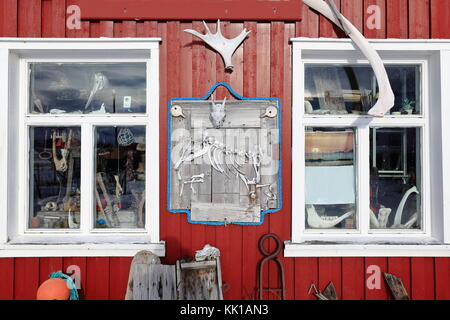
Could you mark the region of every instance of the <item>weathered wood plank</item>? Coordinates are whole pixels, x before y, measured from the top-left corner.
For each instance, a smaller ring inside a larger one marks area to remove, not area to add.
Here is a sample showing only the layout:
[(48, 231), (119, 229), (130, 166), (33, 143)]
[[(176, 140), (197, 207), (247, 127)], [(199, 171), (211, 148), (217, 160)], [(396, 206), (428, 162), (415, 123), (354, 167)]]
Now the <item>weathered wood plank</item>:
[(149, 266), (145, 264), (133, 264), (133, 300), (149, 300), (149, 295), (150, 283), (149, 281), (150, 277), (149, 270)]
[(175, 269), (175, 265), (151, 265), (147, 266), (148, 278), (148, 300), (176, 300), (176, 288)]
[(231, 223), (232, 222), (259, 222), (260, 211), (260, 207), (256, 205), (257, 206), (243, 207), (239, 204), (221, 203), (199, 203), (195, 202), (197, 203), (192, 203), (191, 214), (191, 219), (194, 221), (221, 222)]

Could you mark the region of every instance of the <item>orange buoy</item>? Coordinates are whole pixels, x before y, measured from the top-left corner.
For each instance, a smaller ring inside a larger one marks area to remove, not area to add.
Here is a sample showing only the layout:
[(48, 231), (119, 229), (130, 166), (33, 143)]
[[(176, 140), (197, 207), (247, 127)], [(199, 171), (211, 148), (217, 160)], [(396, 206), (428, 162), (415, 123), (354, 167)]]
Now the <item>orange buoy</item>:
[(37, 300), (68, 300), (70, 296), (70, 291), (66, 281), (60, 278), (51, 278), (40, 284), (42, 285), (38, 288), (37, 295)]

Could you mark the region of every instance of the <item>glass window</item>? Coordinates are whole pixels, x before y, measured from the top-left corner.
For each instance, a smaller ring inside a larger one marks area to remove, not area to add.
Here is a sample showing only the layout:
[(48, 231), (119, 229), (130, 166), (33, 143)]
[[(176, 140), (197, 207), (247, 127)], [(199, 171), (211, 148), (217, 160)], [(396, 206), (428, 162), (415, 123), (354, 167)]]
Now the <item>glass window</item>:
[(66, 228), (77, 229), (80, 224), (80, 202), (81, 186), (80, 181), (81, 131), (79, 127), (31, 127), (29, 132), (30, 140), (30, 187), (29, 191), (30, 201), (30, 213), (29, 228), (43, 228), (62, 229)]
[(374, 229), (421, 229), (422, 222), (421, 195), (421, 174), (420, 129), (416, 128), (370, 128), (370, 141), (371, 145), (370, 152), (371, 165), (370, 188), (370, 226)]
[(30, 114), (41, 114), (45, 113), (56, 114), (68, 113), (73, 114), (94, 114), (117, 113), (146, 113), (146, 63), (124, 63), (30, 63)]
[(356, 191), (355, 130), (351, 128), (327, 128), (307, 127), (305, 134), (305, 183), (306, 227), (312, 229), (330, 229), (334, 228), (345, 229), (353, 229), (357, 228), (356, 217)]
[[(305, 113), (310, 114), (329, 114), (333, 115), (340, 114), (366, 114), (369, 109), (376, 103), (378, 96), (378, 88), (376, 79), (372, 69), (369, 65), (305, 64)], [(386, 69), (395, 97), (395, 105), (390, 111), (390, 115), (398, 115), (421, 114), (421, 83), (420, 79), (421, 65), (387, 65)]]
[(95, 224), (95, 228), (144, 228), (145, 222), (145, 154), (146, 150), (145, 131), (145, 126), (135, 126), (109, 127), (95, 127), (95, 154), (96, 158), (95, 175)]

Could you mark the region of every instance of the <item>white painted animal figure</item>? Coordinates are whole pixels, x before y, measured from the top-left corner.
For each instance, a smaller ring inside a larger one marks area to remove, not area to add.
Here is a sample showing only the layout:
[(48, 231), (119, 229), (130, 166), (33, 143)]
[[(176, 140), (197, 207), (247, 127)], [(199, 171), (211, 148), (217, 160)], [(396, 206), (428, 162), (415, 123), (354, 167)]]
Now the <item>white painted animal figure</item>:
[(211, 122), (216, 129), (220, 128), (223, 124), (225, 120), (226, 115), (225, 106), (226, 100), (226, 96), (225, 98), (221, 104), (220, 103), (216, 103), (213, 101), (211, 101), (212, 106), (211, 109), (210, 118)]

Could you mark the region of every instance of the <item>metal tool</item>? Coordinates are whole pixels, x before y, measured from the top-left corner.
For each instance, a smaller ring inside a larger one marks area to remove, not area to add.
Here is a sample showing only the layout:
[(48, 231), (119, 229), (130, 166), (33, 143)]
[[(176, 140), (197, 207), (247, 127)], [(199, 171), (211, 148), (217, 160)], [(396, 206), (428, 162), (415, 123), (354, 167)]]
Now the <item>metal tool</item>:
[[(259, 263), (258, 268), (258, 288), (257, 288), (259, 300), (263, 300), (263, 293), (266, 292), (278, 293), (281, 300), (286, 300), (286, 291), (284, 271), (283, 265), (281, 261), (277, 257), (280, 253), (282, 249), (282, 242), (280, 238), (274, 234), (270, 233), (262, 236), (259, 241), (258, 246), (260, 251), (264, 257)], [(277, 288), (263, 287), (263, 274), (264, 264), (270, 260), (274, 261), (278, 265), (279, 273), (279, 279), (281, 286)], [(276, 244), (275, 250), (272, 252), (267, 252), (264, 248), (264, 240), (271, 238), (275, 240)]]

